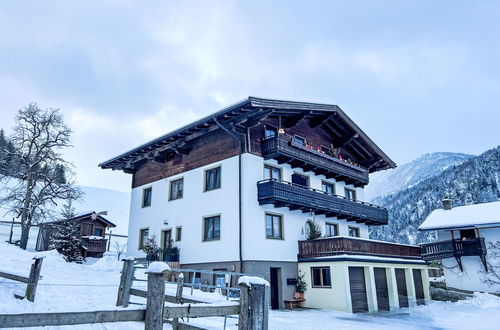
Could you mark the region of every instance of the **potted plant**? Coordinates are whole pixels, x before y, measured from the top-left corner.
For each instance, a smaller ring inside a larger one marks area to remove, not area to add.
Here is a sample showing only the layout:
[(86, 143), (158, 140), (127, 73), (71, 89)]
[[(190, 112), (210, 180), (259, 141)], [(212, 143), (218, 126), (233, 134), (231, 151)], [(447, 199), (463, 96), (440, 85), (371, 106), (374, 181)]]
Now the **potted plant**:
[(160, 250), (155, 236), (150, 236), (147, 240), (144, 244), (144, 245), (142, 249), (146, 254), (146, 260), (149, 261), (158, 261), (158, 257)]
[(163, 261), (178, 262), (179, 260), (179, 248), (175, 246), (174, 245), (173, 240), (170, 240), (168, 244), (168, 247), (163, 249), (162, 252), (163, 257)]
[(307, 285), (304, 279), (305, 275), (306, 274), (301, 274), (299, 270), (299, 274), (297, 278), (297, 282), (295, 287), (296, 291), (294, 295), (294, 299), (304, 299), (304, 293), (306, 290), (307, 289)]

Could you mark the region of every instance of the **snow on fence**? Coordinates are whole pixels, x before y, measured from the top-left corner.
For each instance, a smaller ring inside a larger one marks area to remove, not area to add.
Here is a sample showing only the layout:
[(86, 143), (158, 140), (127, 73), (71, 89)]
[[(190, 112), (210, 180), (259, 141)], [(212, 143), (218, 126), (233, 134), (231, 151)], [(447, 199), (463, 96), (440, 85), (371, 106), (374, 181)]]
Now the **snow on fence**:
[(22, 299), (26, 298), (30, 301), (33, 302), (35, 298), (36, 291), (40, 275), (43, 259), (45, 257), (35, 257), (32, 265), (31, 266), (30, 272), (28, 277), (18, 275), (0, 271), (0, 277), (8, 279), (27, 284), (25, 295), (25, 297), (20, 297), (16, 295), (16, 297)]
[(163, 323), (170, 323), (174, 329), (196, 329), (197, 327), (179, 322), (179, 318), (187, 318), (238, 315), (238, 329), (243, 330), (268, 330), (269, 291), (269, 284), (262, 279), (249, 276), (240, 279), (238, 288), (231, 288), (240, 292), (240, 302), (228, 301), (209, 303), (194, 299), (183, 299), (182, 294), (184, 284), (182, 274), (178, 278), (176, 296), (165, 295), (165, 289), (166, 281), (171, 271), (166, 263), (160, 262), (156, 263), (146, 271), (147, 277), (147, 290), (133, 289), (132, 284), (134, 277), (134, 259), (126, 259), (124, 261), (117, 299), (117, 306), (128, 305), (130, 294), (146, 298), (146, 304), (136, 309), (100, 311), (52, 313), (0, 314), (0, 328), (46, 326), (56, 326), (114, 322), (122, 322), (139, 321), (144, 322), (146, 330), (158, 330), (163, 329)]

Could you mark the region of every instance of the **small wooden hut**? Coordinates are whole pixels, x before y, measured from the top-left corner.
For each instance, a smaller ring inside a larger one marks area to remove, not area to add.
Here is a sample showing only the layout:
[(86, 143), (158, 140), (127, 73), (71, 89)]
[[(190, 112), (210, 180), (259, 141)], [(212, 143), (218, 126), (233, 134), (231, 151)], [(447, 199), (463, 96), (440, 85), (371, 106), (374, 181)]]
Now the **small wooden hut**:
[[(70, 221), (74, 222), (79, 229), (82, 243), (82, 255), (84, 258), (89, 257), (101, 258), (106, 250), (107, 240), (105, 237), (106, 229), (115, 227), (117, 226), (102, 216), (97, 214), (94, 212), (85, 212), (69, 220)], [(49, 250), (51, 233), (57, 225), (64, 221), (54, 221), (41, 224), (39, 229), (36, 246), (36, 251), (44, 251)]]

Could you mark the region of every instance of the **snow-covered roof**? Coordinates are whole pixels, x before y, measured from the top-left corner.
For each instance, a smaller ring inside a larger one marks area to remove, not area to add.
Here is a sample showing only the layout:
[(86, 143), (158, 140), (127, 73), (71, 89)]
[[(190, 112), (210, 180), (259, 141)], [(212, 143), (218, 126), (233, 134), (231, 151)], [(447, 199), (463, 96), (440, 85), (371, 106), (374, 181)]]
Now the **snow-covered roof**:
[(482, 228), (500, 225), (500, 201), (494, 202), (455, 207), (450, 210), (438, 209), (433, 211), (419, 227), (418, 229), (422, 231), (432, 230), (447, 229), (472, 228)]

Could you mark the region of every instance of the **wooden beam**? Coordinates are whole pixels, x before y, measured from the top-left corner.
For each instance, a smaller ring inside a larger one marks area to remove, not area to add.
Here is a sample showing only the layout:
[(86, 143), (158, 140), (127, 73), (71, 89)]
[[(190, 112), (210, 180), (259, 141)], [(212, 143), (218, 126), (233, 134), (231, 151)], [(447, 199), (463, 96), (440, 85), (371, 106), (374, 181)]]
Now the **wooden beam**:
[(333, 143), (333, 146), (337, 148), (341, 148), (344, 147), (359, 137), (359, 135), (358, 133), (354, 133), (354, 134), (343, 139), (335, 143)]
[(284, 120), (284, 126), (285, 128), (289, 128), (294, 126), (307, 117), (310, 113), (311, 112), (307, 111), (296, 116), (290, 117), (286, 117)]
[(182, 318), (201, 317), (224, 316), (239, 314), (239, 306), (238, 304), (222, 306), (200, 306), (188, 304), (177, 306), (168, 306), (164, 308), (163, 318)]
[(334, 113), (329, 115), (323, 116), (319, 116), (312, 118), (309, 120), (309, 124), (311, 128), (320, 127), (324, 125), (328, 121), (335, 118), (337, 115), (337, 113)]
[(12, 314), (0, 314), (0, 325), (7, 328), (12, 327), (32, 327), (72, 325), (85, 324), (116, 322), (121, 322), (144, 321), (145, 317), (145, 309), (140, 309), (136, 310), (125, 310), (103, 311), (78, 312), (38, 313)]

